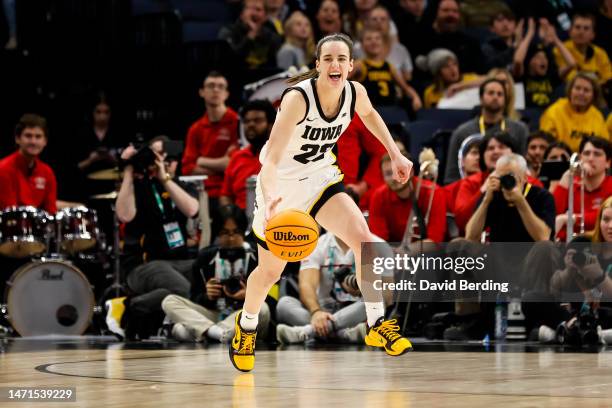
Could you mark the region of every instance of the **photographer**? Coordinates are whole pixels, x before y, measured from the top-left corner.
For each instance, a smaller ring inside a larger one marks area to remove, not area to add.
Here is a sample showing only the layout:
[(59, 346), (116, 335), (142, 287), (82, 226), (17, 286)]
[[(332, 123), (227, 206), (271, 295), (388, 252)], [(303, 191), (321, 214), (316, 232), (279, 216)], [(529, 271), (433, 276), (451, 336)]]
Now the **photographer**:
[[(538, 288), (544, 276), (549, 278), (554, 270), (552, 254), (554, 246), (550, 240), (554, 224), (554, 201), (552, 195), (544, 189), (533, 185), (527, 180), (527, 163), (524, 157), (514, 153), (505, 153), (496, 161), (495, 169), (485, 181), (485, 191), (480, 197), (476, 210), (466, 225), (466, 240), (455, 240), (452, 247), (467, 254), (482, 253), (487, 247), (480, 244), (483, 232), (488, 230), (490, 243), (501, 242), (537, 242), (523, 254), (517, 254), (515, 250), (522, 250), (516, 246), (509, 246), (507, 251), (495, 251), (499, 246), (488, 249), (490, 260), (492, 266), (489, 270), (499, 276), (507, 272), (506, 268), (525, 271), (522, 275), (528, 283), (524, 286), (530, 290)], [(444, 339), (451, 340), (480, 339), (491, 330), (493, 319), (493, 311), (488, 303), (480, 303), (463, 299), (455, 303), (455, 313), (458, 317), (457, 323), (444, 331)], [(516, 264), (517, 259), (524, 259), (523, 265)], [(487, 276), (479, 276), (484, 280)]]
[[(597, 214), (595, 229), (588, 236), (575, 238), (568, 247), (565, 254), (565, 269), (556, 271), (551, 281), (552, 291), (557, 294), (569, 291), (582, 291), (586, 300), (594, 301), (602, 298), (609, 302), (612, 298), (612, 197), (607, 197)], [(599, 295), (599, 299), (593, 297)]]
[(609, 302), (612, 298), (612, 197), (608, 197), (601, 206), (597, 216), (594, 230), (585, 236), (578, 236), (568, 245), (564, 257), (564, 267), (556, 270), (550, 280), (550, 301), (546, 303), (524, 304), (523, 308), (528, 325), (537, 329), (540, 342), (559, 342), (578, 345), (585, 344), (597, 344), (601, 341), (597, 326), (607, 329), (612, 327), (612, 315)]
[[(125, 224), (125, 242), (123, 250), (122, 269), (127, 272), (127, 283), (130, 295), (126, 298), (117, 298), (107, 301), (108, 312), (107, 324), (114, 333), (122, 337), (134, 338), (137, 334), (141, 339), (155, 330), (156, 317), (161, 316), (161, 302), (169, 294), (174, 293), (188, 297), (190, 286), (189, 277), (193, 261), (188, 258), (185, 224), (188, 217), (194, 217), (198, 211), (198, 201), (179, 184), (173, 180), (178, 158), (167, 164), (164, 148), (165, 137), (157, 137), (137, 151), (133, 146), (128, 146), (122, 153), (121, 157), (125, 164), (122, 183), (116, 202), (116, 210), (118, 219)], [(124, 318), (123, 309), (127, 314)]]
[(486, 189), (475, 212), (470, 219), (466, 227), (466, 239), (474, 241), (479, 241), (483, 231), (488, 227), (490, 231), (490, 242), (529, 242), (549, 240), (554, 227), (554, 201), (552, 195), (545, 190), (527, 182), (527, 162), (522, 156), (515, 154), (506, 154), (498, 159), (493, 173), (486, 181)]
[[(229, 342), (234, 335), (234, 324), (235, 316), (242, 307), (246, 291), (246, 278), (257, 264), (256, 252), (244, 240), (244, 232), (247, 227), (247, 221), (244, 212), (234, 205), (220, 206), (218, 217), (214, 218), (213, 226), (214, 234), (219, 237), (218, 244), (207, 247), (200, 252), (193, 268), (190, 299), (177, 295), (169, 295), (162, 301), (162, 307), (167, 316), (174, 324), (171, 332), (173, 337), (179, 341), (200, 342), (207, 337), (223, 343)], [(260, 310), (258, 331), (265, 339), (270, 321), (270, 310), (265, 302)]]
[(335, 339), (342, 342), (353, 343), (362, 342), (365, 337), (365, 323), (366, 317), (365, 308), (359, 292), (351, 281), (355, 277), (354, 266), (354, 254), (345, 243), (330, 233), (326, 233), (319, 238), (316, 248), (312, 254), (301, 262), (299, 277), (299, 299), (287, 295), (280, 299), (277, 306), (277, 321), (282, 324), (277, 325), (277, 340), (283, 344), (302, 343), (315, 338), (323, 340)]

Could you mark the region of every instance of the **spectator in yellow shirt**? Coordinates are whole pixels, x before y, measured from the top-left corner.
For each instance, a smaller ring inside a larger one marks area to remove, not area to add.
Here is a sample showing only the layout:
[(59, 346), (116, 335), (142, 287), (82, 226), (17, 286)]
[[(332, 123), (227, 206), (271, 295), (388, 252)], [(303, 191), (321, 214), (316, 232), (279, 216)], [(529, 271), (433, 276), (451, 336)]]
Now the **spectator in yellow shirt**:
[(608, 131), (609, 136), (612, 136), (612, 113), (609, 113), (607, 119), (606, 124)]
[(597, 75), (599, 83), (603, 84), (612, 79), (612, 70), (609, 58), (605, 50), (597, 46), (592, 43), (595, 37), (595, 18), (593, 15), (584, 13), (576, 13), (573, 18), (571, 27), (569, 32), (570, 40), (563, 43), (572, 55), (576, 63), (576, 68), (574, 69), (566, 63), (559, 49), (555, 48), (554, 53), (555, 59), (560, 71), (561, 76), (566, 80), (571, 80), (577, 71), (591, 72)]
[(569, 83), (566, 91), (567, 97), (559, 99), (545, 111), (540, 120), (540, 130), (550, 132), (558, 140), (566, 143), (573, 151), (577, 151), (583, 136), (595, 136), (609, 140), (609, 133), (602, 114), (597, 108), (601, 100), (601, 89), (595, 76), (591, 73), (578, 72)]
[(439, 48), (431, 51), (427, 56), (419, 56), (416, 60), (416, 65), (424, 71), (429, 71), (434, 78), (433, 83), (425, 89), (424, 96), (424, 104), (425, 108), (431, 108), (436, 106), (443, 96), (451, 96), (460, 91), (470, 87), (477, 86), (482, 82), (482, 78), (476, 74), (472, 73), (461, 74), (458, 59), (454, 53), (447, 49)]

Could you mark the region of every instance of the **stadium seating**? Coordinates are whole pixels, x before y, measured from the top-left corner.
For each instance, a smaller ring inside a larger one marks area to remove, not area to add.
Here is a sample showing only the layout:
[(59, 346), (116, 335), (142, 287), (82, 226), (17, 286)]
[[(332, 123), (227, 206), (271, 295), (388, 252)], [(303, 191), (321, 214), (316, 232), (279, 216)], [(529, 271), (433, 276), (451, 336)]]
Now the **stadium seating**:
[(131, 0), (131, 16), (139, 16), (143, 15), (152, 14), (169, 13), (173, 11), (172, 7), (168, 1), (158, 0)]
[(217, 39), (219, 31), (224, 24), (217, 22), (184, 21), (182, 26), (183, 40), (184, 43), (202, 42), (211, 42)]
[(422, 109), (417, 112), (417, 120), (426, 120), (438, 123), (440, 128), (449, 129), (453, 130), (461, 124), (475, 116), (472, 110), (454, 109), (437, 109)]
[(191, 21), (214, 22), (227, 23), (232, 20), (230, 10), (225, 1), (221, 0), (172, 0), (171, 3), (174, 8), (184, 21)]

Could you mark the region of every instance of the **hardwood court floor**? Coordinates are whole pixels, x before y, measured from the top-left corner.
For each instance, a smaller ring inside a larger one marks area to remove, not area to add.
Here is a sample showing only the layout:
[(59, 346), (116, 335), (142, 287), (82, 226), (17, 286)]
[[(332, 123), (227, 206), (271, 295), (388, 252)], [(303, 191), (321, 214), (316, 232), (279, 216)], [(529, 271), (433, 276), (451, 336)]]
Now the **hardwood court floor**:
[(514, 407), (612, 407), (612, 351), (605, 350), (598, 353), (568, 352), (537, 347), (530, 352), (506, 350), (485, 352), (482, 346), (416, 345), (417, 351), (393, 358), (375, 350), (355, 347), (351, 348), (325, 347), (314, 349), (295, 347), (282, 350), (258, 349), (256, 368), (251, 374), (240, 374), (229, 364), (226, 347), (216, 346), (183, 345), (167, 342), (127, 344), (87, 339), (43, 341), (17, 340), (5, 341), (0, 349), (0, 386), (76, 386), (77, 403), (0, 403), (0, 407), (189, 407), (278, 407), (299, 408), (322, 407)]

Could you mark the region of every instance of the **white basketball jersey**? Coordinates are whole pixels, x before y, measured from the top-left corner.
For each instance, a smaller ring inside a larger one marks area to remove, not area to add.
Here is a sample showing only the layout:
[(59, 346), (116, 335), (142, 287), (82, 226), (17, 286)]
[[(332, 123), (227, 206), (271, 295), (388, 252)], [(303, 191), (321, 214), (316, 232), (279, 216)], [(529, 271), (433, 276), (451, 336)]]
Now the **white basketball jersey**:
[[(302, 81), (291, 87), (286, 89), (283, 95), (290, 90), (297, 90), (302, 93), (306, 103), (306, 115), (298, 124), (290, 139), (286, 150), (277, 168), (279, 178), (298, 179), (335, 164), (336, 158), (332, 150), (340, 136), (345, 131), (352, 119), (355, 108), (356, 94), (354, 86), (350, 81), (346, 81), (341, 97), (340, 108), (336, 116), (332, 118), (326, 117), (322, 109), (315, 86), (316, 79), (312, 78)], [(267, 142), (260, 154), (260, 163), (264, 160), (267, 150)]]

